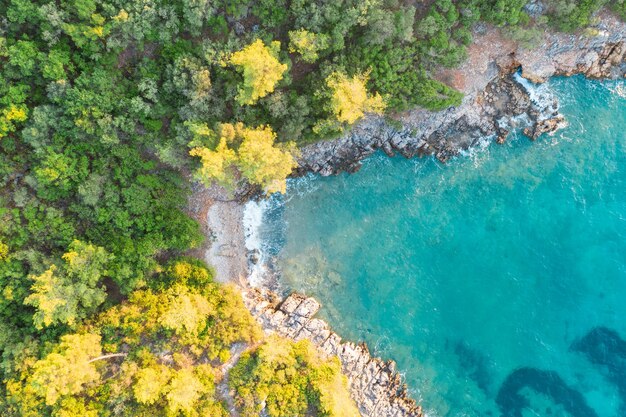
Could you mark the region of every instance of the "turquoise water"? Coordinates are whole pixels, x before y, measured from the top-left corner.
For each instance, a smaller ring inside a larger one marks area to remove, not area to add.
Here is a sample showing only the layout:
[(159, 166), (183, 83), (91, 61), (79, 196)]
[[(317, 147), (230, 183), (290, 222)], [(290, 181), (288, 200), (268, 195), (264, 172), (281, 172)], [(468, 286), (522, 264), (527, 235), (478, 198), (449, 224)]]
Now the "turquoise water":
[(549, 87), (559, 99), (570, 125), (553, 136), (544, 136), (534, 143), (514, 134), (504, 146), (490, 145), (443, 165), (431, 159), (411, 160), (376, 155), (367, 160), (359, 173), (328, 178), (312, 177), (291, 181), (286, 197), (275, 200), (266, 214), (265, 241), (268, 251), (278, 251), (284, 286), (318, 297), (324, 304), (322, 314), (344, 338), (366, 341), (376, 353), (395, 360), (415, 396), (421, 399), (428, 416), (626, 416), (626, 333), (626, 85), (621, 82), (602, 83), (572, 78), (551, 80)]

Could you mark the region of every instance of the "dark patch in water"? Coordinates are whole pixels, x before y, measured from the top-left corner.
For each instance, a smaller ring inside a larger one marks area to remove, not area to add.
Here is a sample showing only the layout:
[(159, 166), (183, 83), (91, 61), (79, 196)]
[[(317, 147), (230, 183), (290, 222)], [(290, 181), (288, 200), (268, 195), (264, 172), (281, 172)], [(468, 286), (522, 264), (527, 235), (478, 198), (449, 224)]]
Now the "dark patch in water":
[(461, 341), (454, 344), (454, 353), (458, 356), (461, 369), (474, 381), (481, 390), (487, 394), (489, 394), (489, 387), (492, 382), (492, 378), (489, 371), (490, 363), (488, 357), (478, 350), (471, 348), (465, 341)]
[(616, 331), (603, 327), (596, 327), (579, 340), (572, 344), (571, 349), (583, 353), (592, 364), (606, 367), (607, 375), (607, 379), (618, 388), (619, 393), (621, 400), (620, 415), (626, 415), (626, 342), (620, 337)]
[(520, 368), (509, 375), (501, 387), (496, 400), (503, 417), (523, 417), (522, 411), (526, 408), (530, 406), (530, 401), (520, 392), (525, 388), (529, 388), (537, 392), (545, 395), (552, 399), (555, 404), (560, 404), (573, 417), (598, 417), (594, 410), (589, 407), (585, 401), (581, 393), (569, 387), (559, 375), (553, 371), (548, 371), (531, 368)]

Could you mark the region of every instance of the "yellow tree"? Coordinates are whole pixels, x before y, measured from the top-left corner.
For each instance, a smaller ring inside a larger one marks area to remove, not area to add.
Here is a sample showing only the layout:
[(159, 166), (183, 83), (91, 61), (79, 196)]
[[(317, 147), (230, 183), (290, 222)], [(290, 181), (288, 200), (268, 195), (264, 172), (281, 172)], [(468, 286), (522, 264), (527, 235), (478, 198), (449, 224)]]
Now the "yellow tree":
[(272, 42), (268, 47), (259, 39), (258, 39), (240, 51), (233, 54), (230, 59), (230, 63), (241, 68), (243, 73), (244, 80), (243, 85), (239, 90), (237, 99), (240, 104), (245, 105), (253, 104), (259, 99), (274, 91), (275, 84), (282, 79), (284, 73), (287, 69), (287, 65), (281, 63), (278, 59), (278, 53), (280, 49), (280, 42), (276, 41)]
[(179, 411), (188, 412), (194, 407), (200, 398), (207, 390), (207, 388), (194, 373), (194, 367), (180, 369), (175, 372), (167, 388), (167, 407), (172, 415), (176, 415)]
[(160, 364), (155, 364), (154, 366), (146, 367), (139, 370), (136, 376), (137, 380), (133, 386), (133, 392), (136, 399), (140, 403), (149, 405), (158, 401), (164, 393), (166, 385), (169, 382), (171, 374), (171, 370), (167, 366)]
[(16, 127), (16, 123), (23, 122), (27, 119), (28, 111), (27, 107), (21, 104), (19, 105), (11, 105), (5, 108), (0, 111), (0, 139), (6, 136), (11, 132), (15, 131)]
[(335, 116), (339, 122), (344, 122), (351, 124), (363, 117), (366, 112), (381, 114), (385, 108), (385, 104), (382, 97), (377, 93), (373, 95), (368, 94), (366, 86), (368, 79), (367, 74), (360, 75), (356, 75), (349, 79), (346, 74), (339, 72), (335, 72), (327, 77), (326, 82), (331, 91), (331, 108)]
[(235, 182), (235, 177), (233, 167), (236, 160), (236, 153), (228, 147), (226, 140), (222, 138), (215, 150), (211, 150), (205, 147), (199, 147), (193, 148), (190, 152), (191, 156), (201, 157), (201, 168), (197, 171), (197, 176), (203, 180), (210, 179), (204, 182), (215, 182), (228, 188)]
[(96, 382), (100, 377), (94, 362), (101, 358), (100, 335), (89, 334), (76, 334), (62, 336), (59, 348), (34, 364), (32, 374), (29, 380), (29, 387), (37, 395), (44, 398), (47, 405), (54, 405), (61, 396), (80, 393), (86, 384)]
[[(235, 124), (221, 124), (219, 133), (218, 146), (214, 151), (204, 147), (195, 147), (190, 151), (190, 155), (201, 157), (201, 167), (197, 173), (198, 178), (207, 184), (214, 182), (231, 187), (235, 184), (236, 172), (253, 184), (260, 185), (267, 193), (284, 192), (286, 188), (286, 179), (297, 165), (290, 146), (280, 147), (275, 144), (276, 135), (268, 125), (255, 128), (249, 128), (240, 123)], [(236, 151), (232, 150), (229, 146), (239, 144)]]
[(0, 242), (0, 261), (2, 261), (8, 258), (9, 253), (9, 249), (8, 245), (7, 245), (1, 241)]
[(287, 150), (276, 147), (274, 143), (276, 135), (269, 126), (264, 126), (254, 129), (249, 129), (239, 126), (240, 135), (243, 140), (238, 150), (238, 167), (244, 177), (248, 179), (251, 183), (261, 185), (268, 193), (279, 192), (284, 193), (286, 190), (286, 178), (297, 165), (293, 155)]
[(164, 312), (160, 319), (160, 323), (166, 328), (174, 330), (179, 335), (184, 338), (186, 335), (192, 338), (196, 336), (206, 324), (207, 319), (214, 312), (214, 308), (207, 299), (200, 294), (191, 292), (184, 286), (177, 285), (170, 290), (171, 294), (168, 298), (168, 302)]
[(24, 304), (34, 306), (37, 310), (33, 318), (36, 327), (40, 329), (47, 326), (62, 323), (73, 325), (105, 301), (106, 295), (105, 289), (101, 282), (101, 278), (106, 272), (106, 265), (113, 257), (102, 248), (76, 240), (70, 244), (68, 252), (63, 255), (64, 263), (59, 267), (52, 265), (42, 275), (30, 277), (34, 282), (31, 288), (31, 294), (25, 299)]

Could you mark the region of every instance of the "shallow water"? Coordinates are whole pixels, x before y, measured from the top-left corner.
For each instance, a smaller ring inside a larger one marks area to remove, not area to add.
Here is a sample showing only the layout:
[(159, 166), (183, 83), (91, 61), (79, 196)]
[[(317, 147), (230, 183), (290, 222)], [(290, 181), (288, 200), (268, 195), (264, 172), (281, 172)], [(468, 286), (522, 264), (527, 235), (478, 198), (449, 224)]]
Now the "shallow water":
[(262, 233), (266, 250), (278, 254), (285, 287), (315, 296), (325, 304), (321, 313), (344, 338), (366, 341), (379, 355), (396, 360), (415, 396), (421, 399), (429, 416), (626, 416), (626, 285), (626, 85), (622, 82), (593, 82), (578, 77), (552, 80), (548, 86), (558, 98), (570, 125), (553, 136), (544, 136), (534, 143), (516, 134), (503, 146), (490, 145), (443, 165), (431, 159), (413, 160), (374, 155), (357, 174), (325, 178), (313, 176), (292, 181), (285, 198), (275, 198), (266, 213)]

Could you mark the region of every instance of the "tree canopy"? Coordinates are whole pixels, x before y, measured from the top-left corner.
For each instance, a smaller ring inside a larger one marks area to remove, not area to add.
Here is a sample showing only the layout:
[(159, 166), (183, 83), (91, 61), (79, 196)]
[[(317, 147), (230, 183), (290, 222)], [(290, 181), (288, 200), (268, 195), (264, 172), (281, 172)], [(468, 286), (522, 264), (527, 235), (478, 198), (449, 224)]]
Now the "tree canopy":
[[(217, 146), (212, 150), (207, 147), (195, 147), (190, 151), (190, 155), (200, 157), (201, 166), (197, 173), (199, 179), (208, 184), (215, 181), (227, 187), (235, 183), (238, 177), (242, 177), (251, 184), (260, 185), (267, 193), (280, 192), (285, 192), (286, 184), (286, 179), (297, 165), (293, 155), (293, 146), (275, 146), (276, 135), (269, 126), (263, 126), (256, 128), (249, 128), (240, 123), (235, 124), (221, 124), (217, 135), (205, 125), (193, 126), (196, 133), (196, 143), (208, 142), (217, 142)], [(237, 146), (236, 151), (230, 148)]]
[(352, 124), (369, 112), (381, 114), (385, 107), (383, 99), (379, 94), (369, 95), (366, 88), (366, 84), (368, 80), (367, 75), (355, 75), (349, 79), (344, 73), (335, 72), (328, 76), (326, 80), (327, 86), (332, 90), (331, 106), (335, 117), (341, 122)]
[(280, 63), (277, 56), (280, 49), (280, 42), (274, 41), (267, 46), (259, 39), (258, 39), (240, 51), (234, 53), (230, 59), (230, 63), (236, 66), (241, 67), (244, 79), (237, 98), (240, 104), (250, 105), (256, 103), (258, 99), (264, 97), (274, 91), (275, 86), (283, 77), (284, 72), (287, 70), (287, 65)]

